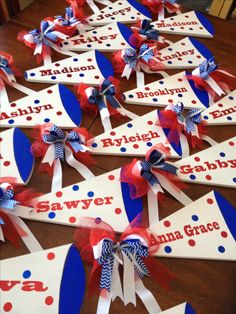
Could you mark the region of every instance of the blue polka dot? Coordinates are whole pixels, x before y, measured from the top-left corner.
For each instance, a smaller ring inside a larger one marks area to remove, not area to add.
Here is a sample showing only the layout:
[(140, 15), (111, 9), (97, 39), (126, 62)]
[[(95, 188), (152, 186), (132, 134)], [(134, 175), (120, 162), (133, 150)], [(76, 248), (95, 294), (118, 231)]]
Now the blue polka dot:
[(50, 119), (49, 118), (45, 118), (44, 121), (46, 123), (50, 122)]
[(50, 212), (48, 215), (48, 216), (50, 219), (54, 219), (56, 216), (57, 215), (53, 212)]
[(12, 119), (11, 118), (8, 122), (8, 124), (14, 124), (14, 120)]
[(154, 101), (152, 102), (157, 102), (159, 100), (156, 98), (151, 99)]
[(220, 152), (220, 156), (223, 157), (225, 157), (225, 153), (224, 152)]
[(98, 146), (97, 143), (93, 143), (91, 146), (94, 148), (96, 148)]
[(192, 31), (193, 29), (194, 28), (190, 28), (188, 29)]
[(225, 248), (223, 246), (219, 246), (218, 249), (218, 250), (220, 253), (224, 253), (225, 252)]
[(126, 148), (125, 147), (121, 147), (120, 150), (122, 152), (126, 152)]
[(164, 84), (164, 81), (159, 81), (159, 84)]
[(23, 273), (23, 278), (28, 279), (31, 275), (31, 271), (29, 270), (25, 270)]
[(113, 7), (109, 7), (110, 10), (114, 8)]
[(169, 254), (170, 253), (172, 252), (172, 248), (169, 246), (165, 246), (164, 251)]
[(187, 62), (190, 64), (194, 63), (190, 60)]
[(84, 74), (82, 73), (79, 74), (80, 77), (84, 77)]
[(232, 96), (227, 97), (231, 100), (234, 100), (234, 97)]
[(134, 126), (130, 123), (128, 123), (127, 126), (128, 128), (132, 128)]
[(206, 120), (208, 120), (209, 117), (208, 116), (204, 116), (202, 117)]
[(94, 31), (91, 33), (96, 34), (97, 34), (97, 31)]
[(131, 19), (135, 19), (136, 18), (132, 16)]
[(193, 180), (197, 179), (196, 178), (196, 176), (192, 174), (191, 176), (190, 174), (190, 179)]
[(112, 45), (110, 44), (106, 44), (107, 47), (110, 47)]
[(96, 224), (100, 224), (102, 221), (103, 220), (99, 217), (97, 217), (96, 219), (95, 217), (95, 222)]
[(30, 77), (31, 75), (32, 77), (36, 75), (35, 73), (30, 73)]
[(146, 144), (149, 148), (150, 147), (153, 145), (151, 142), (147, 142)]
[(77, 185), (73, 185), (72, 189), (74, 190), (72, 191), (78, 191), (79, 190), (79, 186)]
[(174, 30), (174, 28), (170, 28), (170, 30)]
[(54, 80), (56, 79), (56, 76), (52, 76), (51, 79)]
[(88, 44), (87, 47), (90, 48), (93, 46), (90, 44)]
[(34, 103), (37, 104), (41, 102), (39, 100), (35, 100)]
[(68, 42), (64, 42), (64, 45), (68, 45), (69, 43)]
[(78, 58), (74, 58), (73, 61), (76, 62), (78, 61)]
[(227, 120), (231, 121), (232, 119), (233, 118), (229, 116), (228, 115)]
[(172, 64), (172, 61), (169, 61), (166, 63), (171, 64)]
[(234, 179), (233, 177), (233, 182), (236, 183), (236, 176)]
[(173, 49), (172, 48), (168, 48), (168, 51), (172, 51)]
[(90, 191), (87, 193), (88, 197), (93, 197), (94, 196), (94, 192)]
[(133, 98), (135, 96), (131, 94), (127, 96), (130, 98)]
[(182, 94), (178, 94), (178, 97), (183, 97), (183, 95)]
[[(111, 17), (112, 20), (115, 20), (115, 17)], [(131, 18), (132, 18), (132, 17), (131, 16)]]
[(200, 218), (196, 215), (192, 215), (192, 217), (191, 217), (193, 221), (198, 221), (199, 219)]

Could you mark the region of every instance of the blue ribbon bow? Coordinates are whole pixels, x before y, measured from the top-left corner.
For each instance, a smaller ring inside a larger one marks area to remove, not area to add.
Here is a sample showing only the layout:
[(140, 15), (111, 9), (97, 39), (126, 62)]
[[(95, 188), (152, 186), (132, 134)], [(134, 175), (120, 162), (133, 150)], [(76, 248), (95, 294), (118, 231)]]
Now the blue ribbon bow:
[(153, 29), (154, 26), (152, 25), (150, 20), (144, 19), (141, 24), (141, 29), (139, 30), (139, 34), (143, 35), (147, 37), (147, 39), (152, 40), (158, 40), (160, 33), (158, 30)]
[(9, 189), (5, 191), (1, 188), (0, 189), (0, 207), (11, 209), (14, 208), (14, 207), (18, 202), (12, 199), (14, 195), (14, 191), (13, 189)]
[(124, 57), (124, 62), (127, 64), (129, 64), (129, 68), (135, 69), (139, 60), (141, 59), (147, 62), (151, 59), (153, 58), (154, 54), (153, 50), (146, 44), (142, 44), (138, 53), (136, 49), (130, 48), (125, 49), (125, 53), (123, 59)]
[(35, 29), (29, 32), (33, 37), (35, 43), (38, 44), (43, 43), (46, 45), (50, 45), (50, 41), (55, 42), (57, 41), (57, 37), (53, 32), (54, 28), (52, 25), (52, 28), (47, 31), (47, 30), (50, 26), (48, 22), (43, 20), (43, 21), (40, 22), (40, 31), (39, 29)]
[(100, 283), (100, 289), (106, 288), (105, 289), (110, 292), (111, 290), (111, 281), (112, 275), (115, 256), (116, 253), (119, 253), (119, 251), (123, 251), (127, 255), (129, 259), (133, 261), (135, 269), (141, 278), (145, 276), (150, 274), (147, 268), (142, 259), (142, 257), (148, 257), (148, 248), (142, 245), (140, 239), (125, 240), (118, 244), (111, 240), (105, 239), (104, 238), (102, 246), (102, 250), (100, 258), (98, 258), (98, 262), (102, 267)]
[(65, 10), (65, 19), (64, 17), (60, 15), (56, 16), (57, 19), (60, 20), (63, 26), (70, 26), (79, 21), (78, 20), (78, 19), (74, 17), (73, 9), (70, 7), (66, 7)]
[(202, 120), (201, 112), (202, 111), (196, 108), (193, 108), (189, 110), (186, 116), (186, 130), (188, 134), (194, 131), (195, 125), (196, 124), (200, 124)]
[(83, 147), (80, 145), (85, 143), (83, 142), (80, 135), (74, 130), (72, 130), (68, 135), (66, 141), (69, 142), (75, 152), (77, 153), (81, 150), (83, 150)]
[(121, 107), (119, 103), (115, 97), (116, 92), (116, 88), (115, 87), (110, 80), (106, 79), (105, 79), (102, 84), (100, 90), (98, 90), (94, 88), (92, 89), (92, 93), (89, 97), (88, 100), (90, 104), (94, 104), (98, 106), (99, 111), (100, 111), (104, 108), (106, 108), (106, 105), (104, 101), (104, 96), (114, 109), (120, 108)]
[(155, 184), (160, 184), (159, 180), (156, 177), (152, 172), (152, 169), (159, 169), (166, 172), (171, 173), (176, 175), (177, 173), (177, 167), (173, 165), (166, 162), (165, 161), (165, 155), (161, 153), (161, 152), (157, 150), (153, 150), (150, 155), (147, 161), (145, 161), (141, 162), (141, 168), (142, 168), (141, 172), (141, 176), (147, 180), (152, 187)]
[(13, 74), (13, 72), (10, 67), (9, 64), (8, 60), (4, 57), (5, 56), (0, 55), (0, 69), (9, 75)]
[(211, 73), (217, 69), (217, 66), (214, 60), (215, 59), (209, 59), (211, 60), (206, 60), (199, 65), (200, 76), (203, 80), (207, 80), (210, 74)]

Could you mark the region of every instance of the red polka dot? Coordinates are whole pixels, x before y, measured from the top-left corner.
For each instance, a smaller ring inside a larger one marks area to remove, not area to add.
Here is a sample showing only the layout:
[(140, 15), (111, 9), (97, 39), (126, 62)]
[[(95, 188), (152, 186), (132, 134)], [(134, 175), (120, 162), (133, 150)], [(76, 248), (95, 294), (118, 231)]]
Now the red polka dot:
[(223, 107), (223, 104), (219, 103), (218, 106), (219, 107)]
[(46, 92), (50, 94), (54, 92), (52, 90), (48, 90), (48, 91)]
[(116, 132), (112, 131), (110, 133), (111, 136), (115, 136), (116, 134)]
[(184, 16), (187, 18), (189, 18), (189, 16), (187, 15)]
[(60, 115), (62, 115), (62, 113), (63, 112), (59, 111), (55, 114)]
[(62, 193), (63, 192), (60, 191), (56, 192), (56, 196), (59, 197), (63, 196), (62, 195)]
[(108, 27), (108, 30), (112, 30), (112, 27)]
[(139, 145), (138, 144), (134, 144), (133, 147), (134, 149), (138, 149), (139, 147)]
[(16, 103), (13, 103), (9, 106), (14, 107), (16, 106)]
[(67, 74), (67, 77), (72, 77), (72, 74)]
[(47, 255), (47, 259), (49, 260), (53, 260), (55, 258), (55, 254), (53, 252), (49, 252)]
[(228, 233), (224, 231), (223, 232), (222, 230), (221, 235), (223, 238), (227, 238), (228, 237)]
[(60, 66), (60, 63), (55, 63), (55, 66)]
[(147, 122), (149, 125), (153, 125), (153, 121), (149, 121)]
[(0, 138), (0, 142), (4, 139)]
[(28, 121), (32, 120), (32, 118), (33, 117), (29, 116), (27, 117), (26, 118), (27, 122)]
[(192, 104), (196, 104), (196, 101), (194, 100), (191, 101)]
[(178, 81), (181, 82), (184, 80), (182, 78), (178, 78)]
[(5, 166), (9, 166), (10, 165), (10, 161), (6, 161), (2, 164)]
[(171, 223), (167, 220), (164, 221), (164, 226), (166, 227), (170, 227)]
[(185, 43), (181, 43), (182, 47), (183, 46), (187, 45)]
[(182, 58), (179, 57), (178, 60), (181, 61), (182, 61)]
[(208, 204), (213, 204), (214, 201), (212, 200), (214, 199), (208, 198), (207, 201)]
[(72, 216), (69, 218), (69, 222), (71, 223), (75, 223), (76, 221), (76, 217)]
[(115, 211), (115, 213), (119, 215), (120, 213), (121, 215), (122, 210), (120, 208), (116, 208)]
[(123, 42), (122, 41), (121, 45), (124, 46), (127, 44)]
[(230, 141), (229, 144), (230, 146), (234, 146), (235, 145), (234, 142)]
[(115, 176), (113, 175), (109, 175), (108, 178), (110, 180), (114, 180), (115, 178)]
[(12, 309), (12, 303), (8, 302), (4, 304), (3, 309), (5, 312), (10, 312)]
[(180, 29), (184, 29), (184, 27), (180, 27)]
[(206, 179), (210, 181), (212, 178), (210, 175), (206, 175)]
[(145, 91), (146, 89), (147, 91), (151, 89), (149, 87), (145, 87)]
[(203, 28), (204, 27), (200, 27), (198, 28), (202, 30)]
[(168, 100), (169, 103), (173, 103), (173, 100), (171, 99)]
[(93, 78), (98, 79), (99, 79), (99, 76), (96, 76)]
[(92, 62), (92, 59), (90, 58), (86, 60), (89, 62)]
[(200, 60), (201, 56), (202, 55), (197, 55), (197, 59), (198, 57)]
[(53, 301), (54, 301), (52, 296), (49, 296), (45, 298), (45, 304), (48, 305), (52, 305)]
[(195, 246), (195, 244), (196, 244), (194, 240), (190, 239), (188, 242), (189, 245), (191, 246)]
[(194, 157), (194, 160), (197, 162), (201, 161), (200, 160), (200, 158), (198, 157)]

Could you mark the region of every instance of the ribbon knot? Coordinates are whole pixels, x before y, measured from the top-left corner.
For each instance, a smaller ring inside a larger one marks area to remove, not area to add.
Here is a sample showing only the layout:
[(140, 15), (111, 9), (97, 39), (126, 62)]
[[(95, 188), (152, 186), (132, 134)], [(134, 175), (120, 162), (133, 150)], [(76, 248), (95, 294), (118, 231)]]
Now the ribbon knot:
[(0, 190), (0, 207), (11, 209), (17, 204), (17, 201), (16, 201), (12, 199), (14, 195), (14, 190), (12, 189), (5, 190), (5, 192), (1, 187)]
[(53, 32), (54, 28), (54, 25), (49, 25), (49, 22), (44, 20), (40, 22), (40, 31), (39, 29), (35, 29), (29, 32), (33, 37), (34, 42), (37, 44), (43, 43), (48, 46), (49, 44), (50, 46), (50, 41), (55, 42), (57, 41), (57, 35)]
[(210, 74), (217, 69), (217, 66), (214, 60), (210, 59), (211, 60), (206, 60), (200, 64), (199, 68), (200, 76), (203, 80), (207, 80)]
[(177, 167), (173, 165), (166, 162), (165, 161), (165, 155), (159, 151), (157, 150), (153, 150), (146, 161), (141, 162), (141, 176), (147, 180), (152, 187), (155, 183), (159, 184), (159, 181), (152, 171), (153, 169), (157, 169), (161, 170), (165, 172), (171, 173), (176, 175), (177, 173)]
[(188, 134), (194, 131), (195, 130), (195, 126), (197, 123), (197, 125), (201, 123), (202, 119), (201, 113), (202, 111), (201, 109), (193, 108), (189, 110), (186, 116), (186, 130)]
[(46, 132), (42, 135), (43, 141), (47, 144), (54, 145), (54, 159), (60, 159), (64, 160), (64, 143), (66, 138), (66, 134), (59, 128), (55, 125), (53, 125), (50, 130)]
[(68, 135), (66, 141), (69, 142), (75, 152), (77, 153), (82, 150), (84, 149), (81, 144), (85, 144), (84, 143), (81, 138), (80, 134), (74, 130), (72, 130)]
[(70, 26), (78, 22), (78, 20), (74, 15), (73, 9), (70, 7), (66, 7), (65, 10), (65, 19), (64, 17), (60, 15), (59, 15), (55, 17), (61, 22), (62, 26)]
[(147, 39), (152, 40), (158, 40), (160, 34), (158, 30), (153, 29), (154, 26), (152, 25), (150, 20), (144, 19), (141, 24), (141, 29), (139, 30), (139, 34), (143, 35), (147, 37)]
[(139, 52), (136, 50), (132, 48), (129, 48), (125, 49), (124, 58), (124, 62), (130, 66), (128, 67), (134, 69), (137, 67), (139, 60), (144, 60), (147, 64), (149, 60), (153, 58), (154, 54), (153, 50), (152, 49), (148, 44), (142, 44), (139, 50)]

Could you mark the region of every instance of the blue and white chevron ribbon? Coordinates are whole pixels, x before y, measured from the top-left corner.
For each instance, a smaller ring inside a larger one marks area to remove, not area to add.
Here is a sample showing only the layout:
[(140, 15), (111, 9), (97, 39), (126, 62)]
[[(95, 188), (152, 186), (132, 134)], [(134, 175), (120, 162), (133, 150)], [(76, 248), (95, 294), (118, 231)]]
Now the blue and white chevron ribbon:
[(217, 69), (217, 66), (214, 60), (214, 58), (212, 59), (206, 60), (202, 62), (199, 66), (200, 77), (204, 80), (207, 80), (210, 74)]
[(144, 19), (141, 23), (141, 29), (139, 30), (139, 34), (145, 36), (149, 40), (158, 40), (159, 36), (160, 36), (160, 32), (157, 30), (153, 29), (154, 26), (152, 25), (150, 20)]
[(5, 190), (0, 187), (0, 207), (5, 208), (12, 209), (18, 202), (14, 200), (13, 201), (14, 191), (15, 190), (11, 189)]
[(186, 119), (185, 128), (188, 134), (194, 131), (196, 126), (197, 125), (201, 123), (202, 119), (202, 118), (201, 114), (202, 110), (197, 108), (193, 108), (189, 110), (186, 115)]
[(59, 159), (64, 160), (64, 143), (66, 138), (66, 134), (59, 128), (55, 125), (52, 125), (51, 130), (50, 128), (49, 133), (46, 133), (42, 135), (42, 138), (44, 142), (51, 145), (52, 143), (54, 146), (54, 158), (55, 160)]

